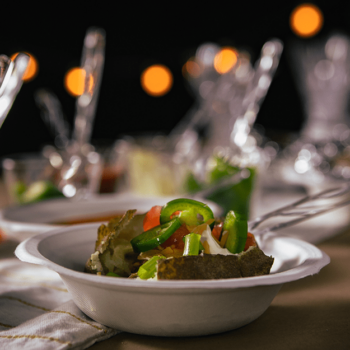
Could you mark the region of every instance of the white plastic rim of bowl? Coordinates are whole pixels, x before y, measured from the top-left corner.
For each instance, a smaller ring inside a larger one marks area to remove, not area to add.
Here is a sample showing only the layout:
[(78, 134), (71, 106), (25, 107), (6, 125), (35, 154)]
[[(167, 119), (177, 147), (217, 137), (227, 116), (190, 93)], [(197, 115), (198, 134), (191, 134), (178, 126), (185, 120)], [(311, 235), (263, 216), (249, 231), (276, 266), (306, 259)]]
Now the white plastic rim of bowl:
[(48, 267), (59, 274), (70, 292), (73, 300), (80, 309), (94, 320), (110, 327), (133, 333), (160, 336), (195, 336), (213, 334), (231, 330), (247, 324), (256, 319), (267, 309), (283, 283), (294, 281), (317, 273), (330, 262), (329, 257), (316, 247), (306, 242), (291, 238), (266, 235), (262, 239), (258, 238), (258, 243), (265, 254), (275, 256), (276, 266), (269, 275), (236, 279), (191, 281), (148, 281), (92, 275), (82, 272), (86, 261), (92, 252), (97, 233), (98, 224), (85, 224), (58, 229), (43, 233), (28, 239), (18, 246), (15, 253), (20, 260)]
[[(22, 241), (36, 234), (57, 228), (64, 226), (50, 223), (60, 222), (78, 218), (87, 218), (90, 216), (102, 215), (117, 212), (123, 213), (127, 210), (132, 209), (137, 209), (139, 213), (144, 213), (151, 209), (153, 205), (163, 205), (176, 197), (150, 197), (137, 195), (128, 193), (123, 194), (101, 195), (95, 196), (90, 199), (82, 201), (78, 201), (61, 198), (44, 201), (27, 205), (10, 207), (0, 210), (0, 226), (9, 237)], [(206, 203), (213, 211), (216, 217), (222, 214), (222, 208), (209, 200), (204, 199), (199, 201)]]

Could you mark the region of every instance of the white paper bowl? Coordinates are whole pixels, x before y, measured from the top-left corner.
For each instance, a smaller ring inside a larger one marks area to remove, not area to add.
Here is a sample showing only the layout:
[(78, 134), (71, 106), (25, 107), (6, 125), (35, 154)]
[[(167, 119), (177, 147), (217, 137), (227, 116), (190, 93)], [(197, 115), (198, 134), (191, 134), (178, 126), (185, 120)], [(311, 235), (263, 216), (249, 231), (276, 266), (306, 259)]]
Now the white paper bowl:
[[(147, 212), (153, 205), (164, 205), (175, 197), (148, 197), (125, 193), (118, 195), (103, 195), (95, 196), (88, 200), (80, 201), (76, 201), (63, 198), (49, 200), (28, 205), (8, 207), (0, 210), (0, 226), (8, 236), (19, 241), (22, 241), (36, 234), (57, 228), (64, 226), (51, 224), (57, 222), (67, 221), (78, 218), (87, 218), (100, 215), (114, 213), (123, 213), (127, 210), (132, 209), (137, 209), (139, 214)], [(199, 201), (204, 202), (210, 206), (216, 216), (222, 215), (222, 208), (209, 200), (204, 199)]]
[(83, 272), (85, 262), (93, 251), (99, 224), (86, 224), (57, 229), (30, 238), (19, 245), (15, 253), (20, 260), (45, 266), (57, 272), (65, 283), (75, 303), (83, 312), (96, 321), (116, 329), (133, 333), (158, 336), (195, 336), (213, 334), (231, 330), (246, 325), (260, 316), (268, 307), (284, 282), (294, 281), (319, 272), (330, 260), (327, 255), (311, 244), (291, 238), (279, 238), (269, 234), (258, 240), (260, 246), (265, 253), (275, 257), (275, 262), (270, 275), (236, 279), (192, 281), (148, 281), (92, 275)]

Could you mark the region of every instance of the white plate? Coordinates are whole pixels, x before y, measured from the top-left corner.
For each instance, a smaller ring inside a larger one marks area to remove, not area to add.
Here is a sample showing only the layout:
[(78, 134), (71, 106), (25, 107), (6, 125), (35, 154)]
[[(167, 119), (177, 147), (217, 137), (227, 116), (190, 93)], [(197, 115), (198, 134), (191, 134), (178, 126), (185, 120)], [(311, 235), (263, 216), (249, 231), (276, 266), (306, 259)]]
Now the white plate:
[(258, 238), (258, 243), (264, 252), (275, 257), (275, 261), (271, 275), (235, 279), (192, 281), (148, 281), (92, 275), (83, 272), (85, 262), (93, 251), (97, 233), (98, 224), (86, 224), (62, 228), (37, 235), (21, 243), (17, 248), (15, 253), (20, 260), (48, 267), (60, 275), (77, 306), (92, 319), (110, 327), (133, 333), (160, 336), (193, 336), (213, 334), (231, 330), (247, 324), (259, 317), (268, 307), (283, 284), (318, 273), (330, 260), (327, 255), (309, 243), (291, 238), (268, 235)]
[[(0, 226), (8, 236), (17, 240), (21, 241), (36, 234), (57, 228), (62, 227), (62, 225), (55, 225), (51, 223), (68, 221), (71, 219), (84, 218), (113, 213), (123, 213), (127, 210), (136, 208), (139, 214), (147, 212), (153, 205), (164, 205), (175, 197), (153, 197), (139, 196), (127, 193), (118, 195), (100, 195), (84, 201), (76, 201), (63, 198), (49, 200), (28, 205), (9, 207), (0, 211)], [(208, 200), (202, 199), (201, 201), (209, 205), (216, 217), (222, 214), (222, 209), (216, 204)]]

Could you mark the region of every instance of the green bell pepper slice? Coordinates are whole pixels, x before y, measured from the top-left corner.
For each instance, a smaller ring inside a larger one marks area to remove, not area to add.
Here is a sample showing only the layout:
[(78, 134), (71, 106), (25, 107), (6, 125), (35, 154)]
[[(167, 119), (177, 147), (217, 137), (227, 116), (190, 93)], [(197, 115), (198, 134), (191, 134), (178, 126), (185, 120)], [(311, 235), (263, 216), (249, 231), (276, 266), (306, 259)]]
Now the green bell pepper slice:
[(189, 256), (198, 255), (200, 250), (204, 249), (200, 241), (201, 239), (201, 234), (191, 233), (184, 237), (185, 242), (184, 253), (183, 251), (183, 256)]
[(248, 230), (248, 224), (245, 216), (238, 214), (231, 210), (227, 214), (224, 221), (223, 228), (224, 231), (228, 231), (228, 236), (225, 247), (232, 253), (235, 254), (242, 252), (244, 249), (247, 238)]
[(135, 252), (139, 253), (141, 252), (145, 252), (149, 250), (153, 249), (165, 242), (181, 225), (181, 221), (177, 217), (167, 222), (142, 233), (131, 240), (131, 244)]
[[(160, 223), (162, 224), (170, 221), (172, 214), (177, 211), (181, 212), (179, 216), (180, 221), (188, 225), (197, 225), (210, 219), (214, 219), (214, 215), (211, 209), (205, 204), (196, 200), (183, 198), (179, 198), (171, 201), (164, 205), (161, 211), (160, 218)], [(204, 220), (199, 220), (198, 213), (203, 219)]]

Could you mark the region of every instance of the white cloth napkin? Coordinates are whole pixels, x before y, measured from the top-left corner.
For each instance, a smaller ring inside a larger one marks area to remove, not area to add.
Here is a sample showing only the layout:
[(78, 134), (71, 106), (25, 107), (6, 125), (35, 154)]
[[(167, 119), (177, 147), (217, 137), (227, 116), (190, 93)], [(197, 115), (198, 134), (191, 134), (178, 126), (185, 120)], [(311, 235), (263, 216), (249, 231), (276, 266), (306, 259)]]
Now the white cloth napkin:
[(44, 267), (21, 262), (16, 258), (0, 259), (0, 349), (85, 349), (97, 342), (108, 338), (121, 332), (102, 325), (92, 320), (78, 309), (72, 300), (66, 288), (58, 274)]

